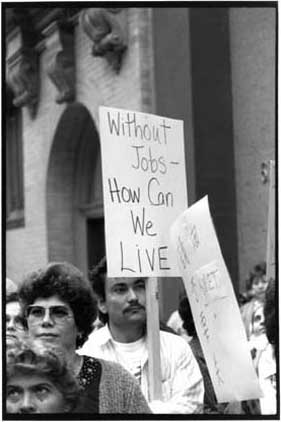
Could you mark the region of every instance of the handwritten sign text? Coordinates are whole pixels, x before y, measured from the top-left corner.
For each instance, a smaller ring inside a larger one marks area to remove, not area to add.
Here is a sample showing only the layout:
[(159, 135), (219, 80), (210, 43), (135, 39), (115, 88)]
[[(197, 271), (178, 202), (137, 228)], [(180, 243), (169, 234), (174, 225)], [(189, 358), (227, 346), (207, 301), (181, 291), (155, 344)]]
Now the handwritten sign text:
[(108, 275), (112, 277), (125, 277), (148, 276), (153, 277), (166, 276), (178, 276), (179, 272), (176, 262), (176, 254), (170, 246), (169, 227), (180, 212), (187, 208), (187, 191), (186, 184), (183, 131), (183, 121), (138, 112), (106, 107), (100, 107), (100, 132), (101, 140), (105, 220), (106, 247), (108, 266)]

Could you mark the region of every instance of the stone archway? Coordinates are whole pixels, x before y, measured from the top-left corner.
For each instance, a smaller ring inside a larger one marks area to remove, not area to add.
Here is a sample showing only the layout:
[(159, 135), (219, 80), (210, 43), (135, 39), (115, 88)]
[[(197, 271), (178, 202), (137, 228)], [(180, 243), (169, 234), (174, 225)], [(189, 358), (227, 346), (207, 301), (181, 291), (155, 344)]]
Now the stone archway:
[(50, 155), (48, 167), (46, 194), (48, 247), (48, 260), (66, 260), (76, 265), (83, 271), (87, 271), (87, 217), (93, 207), (99, 210), (99, 214), (103, 219), (102, 204), (102, 196), (100, 195), (101, 177), (99, 145), (99, 136), (93, 120), (89, 112), (85, 106), (77, 102), (67, 107), (60, 120), (56, 130)]

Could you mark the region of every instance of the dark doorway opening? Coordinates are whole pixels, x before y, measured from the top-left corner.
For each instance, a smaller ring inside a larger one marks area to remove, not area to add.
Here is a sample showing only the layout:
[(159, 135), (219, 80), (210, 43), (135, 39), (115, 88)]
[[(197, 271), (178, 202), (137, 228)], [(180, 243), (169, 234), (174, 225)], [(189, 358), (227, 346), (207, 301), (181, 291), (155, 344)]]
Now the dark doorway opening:
[(87, 243), (88, 265), (88, 269), (94, 268), (93, 266), (97, 265), (100, 260), (105, 256), (105, 245), (104, 222), (104, 218), (96, 218), (94, 219), (87, 219)]

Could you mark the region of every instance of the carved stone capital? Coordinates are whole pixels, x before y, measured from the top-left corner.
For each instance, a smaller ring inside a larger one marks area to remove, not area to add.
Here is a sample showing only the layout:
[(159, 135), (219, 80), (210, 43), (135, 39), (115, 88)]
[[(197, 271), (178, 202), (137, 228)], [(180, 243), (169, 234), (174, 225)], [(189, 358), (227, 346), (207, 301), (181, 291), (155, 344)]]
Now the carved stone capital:
[(46, 46), (48, 53), (48, 59), (47, 72), (51, 80), (57, 89), (58, 93), (56, 100), (57, 103), (70, 102), (74, 101), (75, 97), (75, 68), (73, 26), (65, 22), (55, 21), (42, 31), (46, 39)]
[(36, 111), (38, 101), (39, 91), (38, 59), (37, 53), (25, 36), (22, 29), (18, 26), (9, 37), (6, 61), (6, 80), (8, 85), (13, 92), (14, 95), (13, 104), (18, 107), (27, 106), (32, 116), (34, 116)]
[(100, 56), (105, 57), (108, 62), (116, 72), (119, 72), (123, 55), (127, 48), (127, 13), (126, 9), (114, 8), (90, 8), (82, 11), (80, 17), (81, 23), (84, 30), (93, 43), (92, 52), (93, 56)]

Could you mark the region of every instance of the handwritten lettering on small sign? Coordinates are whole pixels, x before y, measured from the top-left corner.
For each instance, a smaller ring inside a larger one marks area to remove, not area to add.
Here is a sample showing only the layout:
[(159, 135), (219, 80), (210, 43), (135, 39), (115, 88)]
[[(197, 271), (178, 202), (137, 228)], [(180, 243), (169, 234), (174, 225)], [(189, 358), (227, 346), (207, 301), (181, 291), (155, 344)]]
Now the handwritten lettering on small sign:
[(177, 251), (178, 263), (182, 275), (192, 311), (196, 328), (214, 387), (218, 402), (240, 401), (257, 398), (262, 395), (252, 361), (240, 312), (228, 272), (222, 256), (209, 210), (208, 199), (206, 196), (180, 215), (171, 228), (171, 236), (173, 247)]
[(176, 262), (176, 254), (170, 246), (169, 227), (175, 219), (187, 206), (187, 196), (183, 128), (183, 121), (168, 118), (150, 114), (107, 107), (100, 107), (100, 127), (105, 218), (106, 249), (108, 266), (108, 277), (125, 277), (148, 276), (152, 277), (169, 276), (179, 276), (179, 272)]

